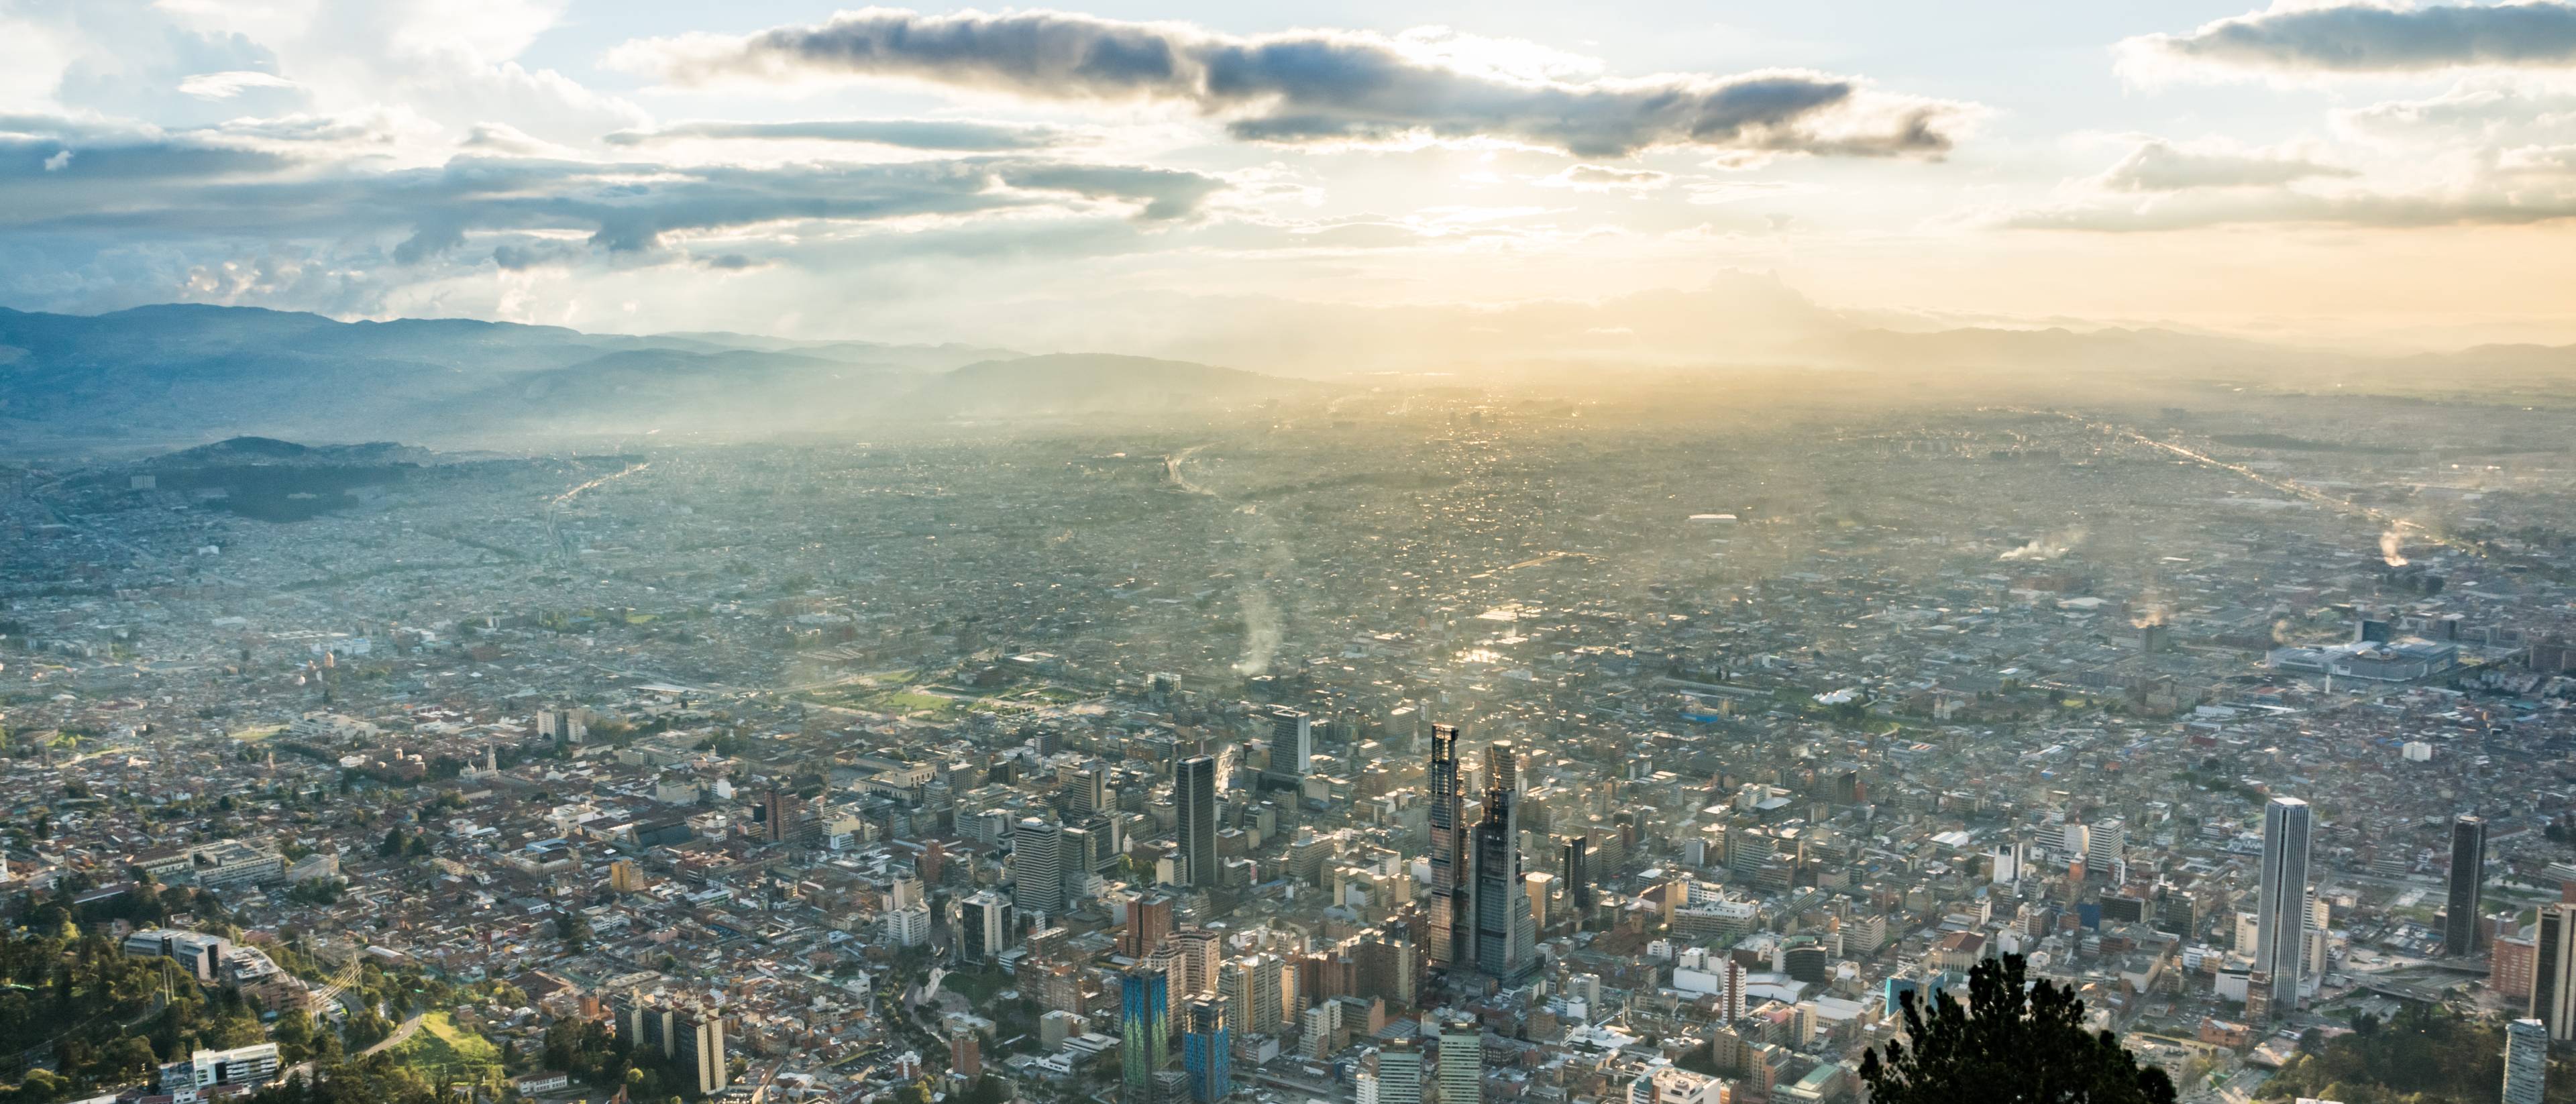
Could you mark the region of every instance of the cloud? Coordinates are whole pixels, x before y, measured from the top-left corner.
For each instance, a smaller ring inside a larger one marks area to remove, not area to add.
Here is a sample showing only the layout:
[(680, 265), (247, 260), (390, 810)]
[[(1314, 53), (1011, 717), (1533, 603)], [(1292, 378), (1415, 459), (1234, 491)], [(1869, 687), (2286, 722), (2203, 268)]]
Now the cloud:
[(1569, 188), (1580, 191), (1653, 190), (1668, 186), (1674, 180), (1671, 174), (1655, 170), (1627, 169), (1590, 164), (1578, 164), (1532, 182), (1541, 186)]
[(2014, 229), (2074, 230), (2121, 233), (2183, 230), (2234, 225), (2303, 224), (2396, 229), (2473, 225), (2520, 226), (2576, 217), (2576, 193), (2563, 188), (2527, 194), (2483, 186), (2424, 193), (2357, 193), (2328, 196), (2290, 190), (2222, 190), (2176, 193), (2127, 204), (2080, 202), (2008, 212), (1999, 224)]
[(637, 146), (679, 139), (702, 139), (852, 142), (919, 150), (958, 152), (1009, 152), (1034, 150), (1066, 144), (1072, 135), (1054, 127), (942, 120), (885, 119), (879, 120), (823, 120), (768, 123), (717, 121), (687, 121), (649, 130), (627, 130), (606, 134), (602, 140), (614, 146)]
[(193, 75), (182, 80), (177, 88), (184, 94), (210, 100), (232, 99), (249, 90), (260, 89), (291, 90), (301, 88), (296, 82), (265, 72), (237, 70)]
[(1878, 92), (1856, 78), (1793, 70), (1570, 80), (1561, 62), (1530, 73), (1530, 62), (1434, 35), (1386, 36), (1357, 31), (1313, 30), (1249, 37), (1223, 34), (1187, 24), (1130, 22), (1052, 11), (929, 15), (872, 7), (813, 25), (783, 26), (745, 36), (694, 35), (631, 41), (611, 51), (604, 63), (680, 85), (755, 82), (786, 84), (850, 77), (902, 78), (1045, 100), (1151, 101), (1184, 105), (1220, 120), (1241, 140), (1299, 144), (1485, 138), (1555, 149), (1586, 157), (1618, 157), (1662, 145), (1849, 156), (1942, 155), (1976, 116), (1970, 105)]
[(2376, 3), (2278, 4), (2269, 10), (2210, 22), (2189, 33), (2139, 36), (2120, 43), (2122, 71), (2136, 79), (2153, 80), (2212, 70), (2283, 74), (2359, 74), (2419, 72), (2468, 67), (2553, 68), (2576, 66), (2576, 4), (2541, 0), (2523, 3), (2410, 7)]
[(2360, 175), (2353, 170), (2292, 155), (2282, 155), (2259, 151), (2248, 153), (2217, 149), (2191, 149), (2159, 139), (2144, 142), (2102, 176), (2100, 184), (2109, 190), (2127, 192), (2166, 192), (2197, 188), (2273, 186), (2310, 178), (2348, 178)]
[(2524, 87), (2522, 81), (2490, 78), (2463, 82), (2438, 95), (2422, 99), (2387, 101), (2332, 113), (2331, 120), (2337, 130), (2348, 136), (2374, 142), (2403, 144), (2454, 143), (2465, 139), (2528, 140), (2576, 134), (2576, 95)]

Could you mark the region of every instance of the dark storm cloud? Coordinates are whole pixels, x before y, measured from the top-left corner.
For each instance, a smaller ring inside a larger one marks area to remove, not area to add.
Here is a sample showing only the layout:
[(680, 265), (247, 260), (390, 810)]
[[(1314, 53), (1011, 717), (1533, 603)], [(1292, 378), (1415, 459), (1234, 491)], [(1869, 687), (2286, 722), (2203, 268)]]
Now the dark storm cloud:
[(617, 131), (603, 137), (612, 145), (634, 146), (682, 138), (828, 141), (876, 144), (910, 149), (955, 152), (1012, 152), (1034, 150), (1064, 144), (1070, 136), (1055, 128), (960, 121), (890, 119), (882, 120), (821, 120), (766, 123), (719, 121), (687, 121), (651, 130)]
[(1778, 70), (1729, 76), (1686, 74), (1576, 82), (1519, 78), (1458, 68), (1384, 37), (1354, 32), (1306, 31), (1255, 37), (1227, 36), (1187, 25), (1127, 22), (1048, 11), (930, 16), (891, 8), (843, 13), (820, 25), (780, 27), (741, 38), (704, 36), (632, 42), (612, 53), (610, 62), (687, 84), (740, 77), (791, 80), (814, 74), (910, 78), (1043, 99), (1141, 99), (1182, 103), (1223, 119), (1238, 138), (1287, 143), (1380, 139), (1423, 132), (1445, 138), (1491, 137), (1608, 158), (1660, 145), (1859, 156), (1938, 155), (1949, 150), (1972, 110), (1963, 105), (1873, 93), (1855, 78)]
[(2167, 58), (2262, 70), (2355, 73), (2420, 71), (2473, 66), (2526, 67), (2576, 67), (2576, 4), (2545, 2), (2397, 7), (2360, 3), (2300, 8), (2282, 8), (2213, 22), (2185, 35), (2150, 35), (2129, 41), (2132, 49)]

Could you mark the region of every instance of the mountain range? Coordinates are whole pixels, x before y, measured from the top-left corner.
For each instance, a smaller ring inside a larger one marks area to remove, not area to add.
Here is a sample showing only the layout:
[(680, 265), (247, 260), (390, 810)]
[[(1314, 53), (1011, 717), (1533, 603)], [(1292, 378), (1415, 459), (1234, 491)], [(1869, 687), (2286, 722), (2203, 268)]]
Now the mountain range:
[(1025, 355), (1006, 349), (964, 345), (889, 345), (852, 341), (797, 341), (723, 333), (605, 336), (556, 327), (462, 320), (336, 321), (322, 316), (248, 308), (170, 304), (86, 317), (0, 310), (0, 437), (156, 446), (254, 434), (308, 440), (504, 441), (656, 432), (753, 433), (826, 430), (893, 420), (911, 422), (1233, 406), (1302, 390), (1306, 383), (1203, 365), (1102, 354)]
[[(884, 430), (1069, 419), (1202, 417), (1330, 391), (1535, 381), (1597, 395), (1615, 379), (1720, 380), (1723, 372), (1876, 372), (1908, 387), (1977, 387), (2011, 400), (2083, 402), (2199, 389), (2559, 402), (2576, 389), (2576, 348), (2490, 345), (2455, 352), (2375, 357), (2164, 329), (1908, 328), (1822, 309), (1770, 281), (1748, 277), (1704, 290), (1477, 310), (1434, 306), (1271, 305), (1259, 316), (1236, 312), (1224, 341), (1208, 310), (1175, 310), (1167, 332), (1103, 337), (1179, 358), (1092, 353), (1027, 354), (990, 346), (789, 339), (732, 333), (595, 334), (559, 327), (453, 319), (349, 322), (257, 308), (167, 303), (88, 317), (0, 310), (0, 454), (149, 451), (253, 434), (311, 441), (393, 441), (518, 449), (651, 433), (741, 435)], [(1200, 352), (1280, 373), (1203, 364)]]

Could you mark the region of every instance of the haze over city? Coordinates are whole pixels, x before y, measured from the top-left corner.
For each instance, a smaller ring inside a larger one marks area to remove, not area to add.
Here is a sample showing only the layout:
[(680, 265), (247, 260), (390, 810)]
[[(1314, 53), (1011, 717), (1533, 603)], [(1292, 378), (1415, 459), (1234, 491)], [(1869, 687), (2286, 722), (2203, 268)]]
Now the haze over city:
[(801, 0), (0, 0), (0, 1104), (1953, 1104), (2568, 1104), (2576, 1082), (2576, 4), (2536, 2), (1271, 4), (837, 10)]

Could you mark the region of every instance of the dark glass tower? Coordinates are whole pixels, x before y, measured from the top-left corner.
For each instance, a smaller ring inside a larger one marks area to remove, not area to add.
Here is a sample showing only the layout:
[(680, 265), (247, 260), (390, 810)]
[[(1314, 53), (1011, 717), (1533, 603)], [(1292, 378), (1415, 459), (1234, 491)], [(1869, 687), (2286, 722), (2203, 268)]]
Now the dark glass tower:
[(1474, 831), (1473, 900), (1475, 968), (1507, 985), (1518, 983), (1534, 969), (1535, 921), (1526, 902), (1518, 845), (1517, 795), (1518, 752), (1509, 742), (1498, 742), (1486, 748), (1488, 781), (1482, 819)]
[(1593, 904), (1593, 891), (1588, 875), (1588, 839), (1584, 835), (1562, 837), (1560, 848), (1560, 875), (1564, 881), (1567, 897), (1575, 913), (1578, 928), (1588, 920)]
[(1175, 767), (1174, 798), (1177, 809), (1177, 830), (1182, 870), (1178, 872), (1181, 884), (1213, 888), (1217, 883), (1215, 780), (1216, 762), (1211, 756), (1197, 756), (1183, 760)]
[(1429, 830), (1428, 954), (1435, 970), (1473, 965), (1472, 924), (1468, 905), (1474, 891), (1469, 876), (1471, 857), (1468, 846), (1457, 756), (1458, 729), (1452, 725), (1433, 725), (1427, 784), (1430, 805), (1427, 814)]
[(2451, 846), (2451, 859), (2444, 929), (2444, 951), (2455, 957), (2473, 955), (2477, 950), (2481, 905), (2486, 827), (2483, 818), (2462, 814), (2454, 819)]

